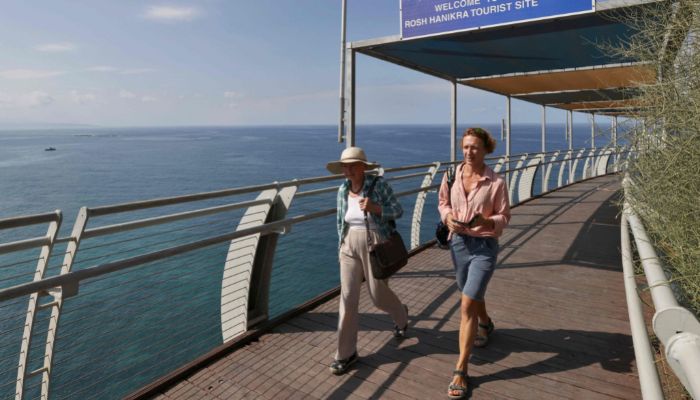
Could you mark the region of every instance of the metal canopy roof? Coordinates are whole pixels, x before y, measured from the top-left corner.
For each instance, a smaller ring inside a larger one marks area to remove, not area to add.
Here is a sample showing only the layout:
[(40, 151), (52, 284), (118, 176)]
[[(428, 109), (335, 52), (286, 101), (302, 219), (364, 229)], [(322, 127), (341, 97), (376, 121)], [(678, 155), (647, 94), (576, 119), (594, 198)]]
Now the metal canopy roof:
[(597, 12), (561, 18), (531, 22), (404, 40), (397, 36), (351, 43), (351, 48), (357, 52), (465, 85), (531, 102), (568, 110), (616, 115), (634, 111), (635, 103), (632, 97), (639, 92), (627, 89), (654, 82), (656, 78), (655, 70), (634, 60), (611, 54), (602, 49), (602, 45), (616, 46), (634, 34), (634, 30), (615, 17), (617, 10), (649, 7), (649, 1), (617, 2), (598, 7)]

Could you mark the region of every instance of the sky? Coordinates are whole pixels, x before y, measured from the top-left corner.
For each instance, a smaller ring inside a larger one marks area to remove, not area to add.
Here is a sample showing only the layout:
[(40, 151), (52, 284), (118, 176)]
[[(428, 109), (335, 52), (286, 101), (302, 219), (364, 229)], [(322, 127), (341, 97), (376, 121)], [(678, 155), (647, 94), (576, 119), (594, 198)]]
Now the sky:
[[(0, 0), (0, 127), (49, 124), (81, 124), (103, 126), (156, 126), (337, 124), (339, 111), (340, 38), (341, 0), (199, 0), (167, 1), (121, 0), (53, 0), (44, 2)], [(446, 81), (359, 54), (357, 61), (357, 124), (449, 124), (451, 85)], [(347, 39), (351, 41), (399, 34), (399, 0), (348, 0)], [(458, 89), (459, 123), (499, 123), (505, 115), (505, 98), (462, 86)], [(513, 123), (540, 122), (540, 107), (513, 101)], [(564, 122), (564, 113), (552, 109), (547, 118), (554, 122)], [(586, 122), (585, 117), (577, 115), (575, 122)]]

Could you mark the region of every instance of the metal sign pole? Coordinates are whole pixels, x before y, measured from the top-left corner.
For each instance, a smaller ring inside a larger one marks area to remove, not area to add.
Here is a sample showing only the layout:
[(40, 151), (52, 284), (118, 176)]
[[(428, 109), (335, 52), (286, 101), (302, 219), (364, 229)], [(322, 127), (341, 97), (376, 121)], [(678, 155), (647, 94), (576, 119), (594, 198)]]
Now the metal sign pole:
[(338, 142), (342, 143), (344, 139), (345, 121), (345, 85), (346, 75), (345, 68), (346, 62), (345, 58), (346, 50), (346, 17), (347, 5), (346, 0), (342, 0), (341, 15), (341, 39), (340, 62), (340, 109), (338, 131)]

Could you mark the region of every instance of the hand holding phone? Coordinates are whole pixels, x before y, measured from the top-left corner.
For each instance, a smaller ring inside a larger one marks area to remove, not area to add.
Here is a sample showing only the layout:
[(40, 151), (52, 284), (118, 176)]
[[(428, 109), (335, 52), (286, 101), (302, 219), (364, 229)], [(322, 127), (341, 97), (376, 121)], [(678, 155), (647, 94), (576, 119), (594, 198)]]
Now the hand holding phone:
[(457, 221), (459, 220), (453, 220), (453, 222), (463, 227), (468, 228), (473, 228), (474, 226), (481, 217), (481, 215), (477, 213), (467, 222)]

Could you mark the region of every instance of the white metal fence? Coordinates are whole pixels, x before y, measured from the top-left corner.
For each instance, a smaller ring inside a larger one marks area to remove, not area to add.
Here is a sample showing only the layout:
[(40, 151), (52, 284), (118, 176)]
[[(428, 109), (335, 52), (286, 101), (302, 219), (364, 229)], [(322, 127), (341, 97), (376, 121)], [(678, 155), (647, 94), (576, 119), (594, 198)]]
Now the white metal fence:
[[(335, 221), (335, 196), (341, 176), (327, 176), (107, 206), (81, 208), (69, 235), (60, 236), (62, 212), (0, 219), (0, 398), (119, 398), (228, 341), (234, 340), (250, 329), (338, 285)], [(611, 161), (629, 156), (625, 149), (600, 148), (498, 157), (486, 160), (495, 170), (507, 176), (512, 205), (573, 182), (616, 171), (619, 164)], [(431, 240), (438, 217), (435, 192), (449, 163), (436, 162), (383, 170), (404, 206), (404, 217), (399, 222), (399, 231), (410, 238), (411, 248)]]

